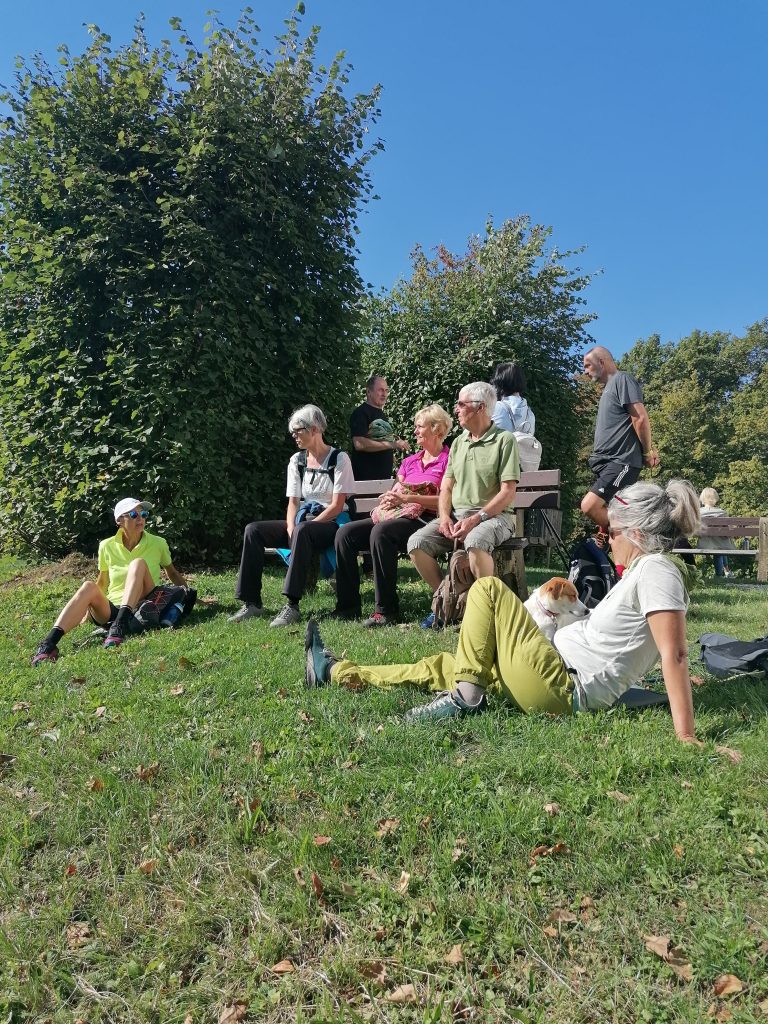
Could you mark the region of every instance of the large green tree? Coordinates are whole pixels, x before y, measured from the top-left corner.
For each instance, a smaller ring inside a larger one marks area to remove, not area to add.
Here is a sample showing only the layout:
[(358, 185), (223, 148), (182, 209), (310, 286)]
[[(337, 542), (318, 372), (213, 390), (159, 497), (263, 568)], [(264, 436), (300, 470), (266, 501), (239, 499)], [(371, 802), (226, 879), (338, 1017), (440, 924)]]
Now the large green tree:
[(544, 448), (542, 467), (561, 467), (564, 475), (566, 508), (575, 501), (577, 452), (592, 426), (578, 412), (583, 400), (573, 376), (580, 363), (574, 356), (575, 348), (589, 342), (585, 327), (593, 317), (585, 310), (583, 294), (590, 277), (569, 265), (573, 254), (550, 247), (551, 229), (531, 224), (528, 217), (518, 217), (497, 227), (489, 223), (484, 233), (470, 238), (466, 252), (457, 256), (441, 246), (431, 258), (420, 247), (413, 252), (411, 277), (398, 283), (390, 293), (368, 300), (368, 339), (362, 350), (366, 370), (386, 374), (391, 386), (388, 411), (400, 431), (410, 432), (413, 414), (427, 402), (436, 401), (451, 411), (459, 388), (472, 381), (489, 379), (497, 362), (515, 359), (523, 365), (528, 379), (528, 398), (537, 418), (536, 432)]
[(621, 361), (621, 367), (635, 374), (643, 382), (655, 440), (661, 455), (664, 475), (689, 478), (698, 489), (713, 485), (718, 489), (723, 507), (733, 514), (753, 515), (765, 513), (768, 501), (768, 319), (751, 326), (742, 337), (720, 332), (695, 331), (678, 343), (662, 343), (657, 335), (637, 342)]
[(340, 425), (359, 360), (357, 346), (360, 282), (354, 262), (357, 212), (371, 192), (366, 164), (379, 145), (366, 134), (377, 113), (377, 93), (348, 95), (348, 67), (341, 56), (326, 69), (315, 64), (318, 29), (300, 32), (301, 3), (270, 56), (248, 12), (233, 30), (213, 22), (200, 49), (173, 18), (174, 41), (150, 48), (140, 23), (130, 44), (113, 52), (108, 36), (91, 26), (92, 42), (79, 57), (61, 48), (60, 67), (52, 71), (40, 58), (20, 66), (14, 87), (2, 97), (11, 112), (0, 128), (0, 456), (2, 460), (0, 540), (53, 555), (77, 546), (90, 548), (109, 525), (108, 505), (126, 493), (157, 501), (169, 540), (186, 555), (213, 558), (230, 553), (245, 519), (279, 508), (290, 446), (285, 423), (292, 406), (314, 400)]

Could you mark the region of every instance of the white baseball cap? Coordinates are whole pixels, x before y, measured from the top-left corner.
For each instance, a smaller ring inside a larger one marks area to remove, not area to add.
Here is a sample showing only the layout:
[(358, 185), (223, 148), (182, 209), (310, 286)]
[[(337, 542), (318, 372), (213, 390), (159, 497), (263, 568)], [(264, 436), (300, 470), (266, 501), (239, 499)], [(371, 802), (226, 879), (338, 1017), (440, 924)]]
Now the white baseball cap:
[(116, 505), (114, 509), (114, 517), (116, 521), (122, 516), (134, 509), (140, 508), (149, 511), (153, 507), (150, 503), (129, 497), (120, 500)]

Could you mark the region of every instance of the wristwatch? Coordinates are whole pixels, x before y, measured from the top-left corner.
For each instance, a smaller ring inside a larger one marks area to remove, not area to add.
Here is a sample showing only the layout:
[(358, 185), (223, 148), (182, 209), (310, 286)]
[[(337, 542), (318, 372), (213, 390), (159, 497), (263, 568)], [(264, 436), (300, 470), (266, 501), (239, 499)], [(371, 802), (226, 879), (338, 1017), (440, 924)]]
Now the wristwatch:
[(486, 511), (482, 510), (477, 514), (479, 514), (480, 522), (483, 523), (487, 522), (491, 517)]

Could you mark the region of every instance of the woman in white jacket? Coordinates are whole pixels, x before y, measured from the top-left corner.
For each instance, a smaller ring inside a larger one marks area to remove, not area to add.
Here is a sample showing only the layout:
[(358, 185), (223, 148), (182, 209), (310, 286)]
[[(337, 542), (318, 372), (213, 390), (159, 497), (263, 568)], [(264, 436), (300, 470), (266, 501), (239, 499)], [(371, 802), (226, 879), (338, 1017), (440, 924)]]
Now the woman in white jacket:
[(497, 365), (490, 383), (496, 388), (498, 400), (492, 415), (493, 422), (501, 429), (528, 434), (535, 435), (535, 416), (523, 394), (526, 389), (526, 380), (522, 369), (517, 362), (505, 362)]

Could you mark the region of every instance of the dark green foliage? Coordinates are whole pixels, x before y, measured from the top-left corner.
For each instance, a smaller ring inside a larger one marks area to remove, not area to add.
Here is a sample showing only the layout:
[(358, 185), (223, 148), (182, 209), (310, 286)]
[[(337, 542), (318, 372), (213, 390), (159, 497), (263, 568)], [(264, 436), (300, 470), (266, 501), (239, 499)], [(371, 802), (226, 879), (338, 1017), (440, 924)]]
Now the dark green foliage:
[(432, 260), (418, 247), (414, 253), (411, 279), (399, 283), (391, 293), (369, 301), (369, 342), (364, 345), (363, 362), (367, 371), (386, 373), (392, 389), (387, 410), (400, 431), (410, 432), (413, 415), (427, 402), (437, 401), (451, 412), (460, 387), (475, 380), (489, 380), (497, 362), (516, 359), (523, 365), (528, 381), (527, 396), (538, 420), (536, 431), (545, 451), (541, 468), (556, 467), (563, 469), (566, 508), (574, 502), (573, 482), (582, 435), (593, 427), (578, 415), (579, 393), (572, 374), (580, 365), (573, 348), (587, 343), (586, 325), (593, 317), (583, 309), (582, 293), (590, 278), (565, 266), (571, 254), (546, 248), (551, 231), (520, 217), (496, 228), (490, 223), (483, 235), (470, 238), (466, 254), (456, 257), (441, 246)]
[(92, 42), (82, 56), (73, 57), (62, 47), (59, 72), (38, 61), (20, 69), (14, 90), (3, 96), (12, 113), (0, 130), (0, 371), (2, 544), (53, 555), (76, 546), (88, 550), (110, 525), (109, 506), (126, 493), (158, 502), (167, 539), (186, 557), (217, 559), (236, 549), (244, 520), (283, 508), (285, 462), (292, 449), (285, 425), (292, 407), (315, 400), (339, 431), (359, 362), (356, 338), (360, 283), (354, 264), (356, 214), (371, 192), (366, 165), (379, 143), (366, 143), (367, 125), (375, 119), (378, 92), (346, 98), (347, 74), (340, 57), (328, 70), (314, 68), (317, 28), (302, 38), (294, 18), (270, 57), (260, 48), (255, 25), (247, 12), (233, 31), (214, 24), (199, 51), (173, 18), (176, 43), (149, 49), (140, 24), (130, 45), (113, 53), (108, 37), (91, 26)]
[(635, 374), (643, 382), (655, 440), (660, 452), (664, 476), (689, 478), (697, 489), (713, 485), (719, 490), (721, 506), (731, 514), (762, 515), (768, 503), (768, 320), (751, 326), (742, 338), (720, 332), (709, 333), (696, 331), (676, 344), (662, 343), (657, 335), (636, 343), (621, 361), (621, 367)]

